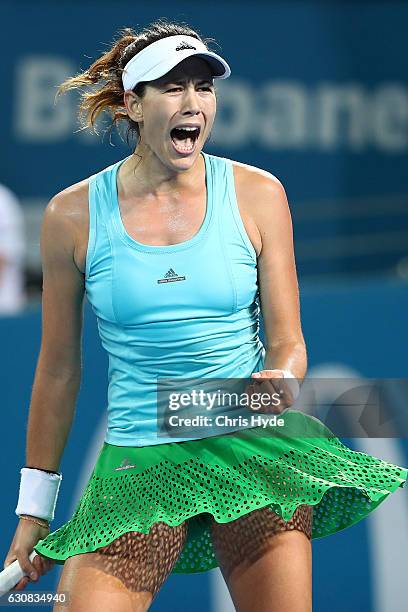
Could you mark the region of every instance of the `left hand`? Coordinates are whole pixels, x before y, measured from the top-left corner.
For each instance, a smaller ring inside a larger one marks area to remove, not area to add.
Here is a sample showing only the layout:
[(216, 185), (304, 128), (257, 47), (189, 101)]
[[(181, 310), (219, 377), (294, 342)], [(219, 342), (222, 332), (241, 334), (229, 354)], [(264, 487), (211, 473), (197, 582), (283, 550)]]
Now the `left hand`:
[[(258, 413), (267, 413), (280, 414), (284, 410), (294, 403), (294, 399), (290, 387), (283, 375), (282, 369), (274, 369), (270, 370), (262, 370), (251, 375), (253, 382), (245, 389), (251, 399), (254, 393), (258, 395), (257, 405), (261, 404), (261, 407), (254, 408), (250, 403), (249, 409)], [(265, 396), (262, 399), (262, 394), (267, 394), (269, 398)]]

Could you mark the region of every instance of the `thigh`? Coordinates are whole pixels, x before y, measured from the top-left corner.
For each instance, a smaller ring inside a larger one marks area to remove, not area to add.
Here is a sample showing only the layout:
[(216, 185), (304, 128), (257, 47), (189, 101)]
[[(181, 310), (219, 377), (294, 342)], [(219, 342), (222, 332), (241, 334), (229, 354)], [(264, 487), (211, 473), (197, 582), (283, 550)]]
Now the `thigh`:
[(172, 527), (162, 522), (156, 522), (148, 534), (132, 531), (125, 533), (108, 545), (100, 548), (93, 552), (76, 555), (66, 560), (58, 587), (58, 592), (67, 591), (70, 602), (68, 606), (61, 606), (61, 612), (95, 612), (99, 611), (132, 612), (147, 610), (152, 600), (172, 570), (183, 548), (187, 534), (187, 523)]
[(287, 523), (268, 507), (257, 509), (229, 523), (217, 523), (214, 519), (211, 523), (211, 532), (214, 551), (224, 577), (227, 581), (234, 570), (241, 571), (250, 566), (267, 553), (273, 545), (274, 539), (277, 534), (295, 530), (302, 533), (310, 542), (312, 530), (313, 506), (301, 505), (297, 509), (291, 519)]

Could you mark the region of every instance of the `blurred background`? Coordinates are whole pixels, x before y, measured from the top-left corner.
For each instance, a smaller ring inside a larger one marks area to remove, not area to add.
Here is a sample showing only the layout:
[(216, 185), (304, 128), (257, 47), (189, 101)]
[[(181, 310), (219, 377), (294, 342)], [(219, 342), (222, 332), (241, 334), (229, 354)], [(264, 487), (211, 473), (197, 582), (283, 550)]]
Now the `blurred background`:
[[(125, 26), (140, 28), (161, 17), (187, 22), (203, 36), (216, 38), (212, 48), (221, 52), (233, 69), (230, 79), (216, 82), (219, 109), (207, 152), (266, 169), (276, 175), (285, 186), (292, 214), (304, 333), (309, 353), (309, 375), (360, 378), (407, 378), (408, 304), (408, 81), (407, 2), (354, 2), (208, 0), (204, 3), (153, 1), (145, 4), (107, 0), (15, 2), (0, 2), (2, 154), (0, 168), (0, 323), (3, 438), (0, 462), (5, 479), (1, 519), (1, 564), (6, 556), (18, 520), (14, 513), (18, 492), (19, 470), (24, 463), (26, 422), (33, 376), (40, 343), (41, 266), (38, 236), (44, 207), (54, 194), (128, 155), (131, 151), (117, 136), (100, 138), (78, 131), (77, 94), (69, 91), (54, 104), (55, 89), (64, 79), (85, 68), (108, 48), (117, 30)], [(364, 612), (399, 612), (405, 609), (408, 538), (408, 491), (400, 489), (364, 521), (324, 540), (314, 540), (314, 612), (358, 609)], [(84, 377), (74, 423), (61, 467), (64, 475), (53, 530), (69, 519), (90, 474), (106, 428), (106, 360), (99, 343), (94, 316), (87, 305), (85, 312), (84, 347)], [(233, 608), (218, 568), (203, 574), (170, 576), (151, 610), (230, 612)], [(349, 446), (404, 466), (408, 464), (407, 438), (345, 440)], [(29, 590), (54, 589), (59, 579), (59, 566)], [(395, 397), (395, 417), (406, 430), (406, 397)]]

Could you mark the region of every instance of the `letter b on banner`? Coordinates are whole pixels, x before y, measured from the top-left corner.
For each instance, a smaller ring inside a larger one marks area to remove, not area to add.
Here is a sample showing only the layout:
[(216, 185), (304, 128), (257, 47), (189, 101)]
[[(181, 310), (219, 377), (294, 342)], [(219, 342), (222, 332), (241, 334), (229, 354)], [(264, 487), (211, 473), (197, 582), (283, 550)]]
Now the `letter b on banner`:
[(71, 62), (52, 56), (31, 56), (18, 64), (16, 76), (16, 102), (14, 122), (16, 137), (20, 140), (38, 142), (52, 142), (67, 136), (72, 130), (73, 113), (72, 103), (67, 95), (59, 97), (57, 105), (54, 103), (57, 87), (68, 77), (75, 73), (75, 67)]

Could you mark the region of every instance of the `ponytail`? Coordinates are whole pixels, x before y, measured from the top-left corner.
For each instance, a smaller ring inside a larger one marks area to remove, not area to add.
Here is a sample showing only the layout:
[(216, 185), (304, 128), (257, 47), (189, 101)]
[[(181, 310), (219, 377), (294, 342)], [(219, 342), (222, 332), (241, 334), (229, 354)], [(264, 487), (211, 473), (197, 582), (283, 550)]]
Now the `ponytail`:
[[(136, 134), (137, 138), (140, 136), (139, 125), (128, 116), (123, 97), (124, 91), (122, 81), (122, 72), (128, 61), (144, 48), (150, 44), (164, 37), (176, 35), (185, 35), (192, 36), (207, 44), (214, 39), (204, 39), (195, 31), (186, 24), (171, 22), (161, 19), (149, 25), (139, 33), (129, 27), (119, 30), (110, 49), (96, 60), (89, 68), (73, 77), (68, 78), (58, 87), (56, 97), (72, 89), (80, 89), (79, 120), (82, 129), (88, 129), (98, 135), (96, 124), (98, 118), (106, 111), (111, 117), (109, 132), (116, 126), (120, 135), (120, 125), (127, 125), (127, 141), (129, 145), (129, 134)], [(142, 98), (145, 91), (145, 83), (141, 82), (132, 90)], [(87, 87), (92, 87), (92, 91), (86, 91)]]

